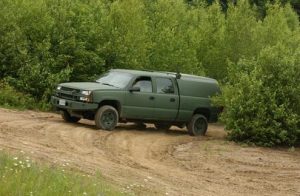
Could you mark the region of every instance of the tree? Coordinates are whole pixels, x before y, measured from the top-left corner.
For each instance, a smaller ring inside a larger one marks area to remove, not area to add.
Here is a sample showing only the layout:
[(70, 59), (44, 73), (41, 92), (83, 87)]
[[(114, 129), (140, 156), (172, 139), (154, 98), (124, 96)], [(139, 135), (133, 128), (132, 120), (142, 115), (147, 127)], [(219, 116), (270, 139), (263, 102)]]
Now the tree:
[(143, 3), (139, 0), (132, 0), (122, 1), (117, 0), (110, 4), (109, 7), (108, 17), (105, 20), (105, 34), (104, 36), (107, 41), (104, 45), (102, 52), (104, 55), (105, 62), (105, 66), (107, 69), (112, 68), (131, 68), (140, 69), (148, 63), (147, 52), (149, 41), (147, 34), (148, 30), (147, 23), (147, 18), (145, 14), (145, 8)]
[(174, 71), (180, 70), (181, 72), (199, 74), (204, 74), (201, 63), (198, 62), (196, 54), (196, 45), (195, 41), (196, 27), (194, 22), (195, 20), (195, 16), (192, 10), (189, 10), (187, 5), (183, 2), (179, 1), (163, 0), (158, 0), (150, 7), (151, 11), (148, 16), (149, 18), (148, 24), (149, 28), (149, 36), (151, 40), (151, 46), (148, 52), (149, 60), (149, 64), (147, 68), (159, 70)]

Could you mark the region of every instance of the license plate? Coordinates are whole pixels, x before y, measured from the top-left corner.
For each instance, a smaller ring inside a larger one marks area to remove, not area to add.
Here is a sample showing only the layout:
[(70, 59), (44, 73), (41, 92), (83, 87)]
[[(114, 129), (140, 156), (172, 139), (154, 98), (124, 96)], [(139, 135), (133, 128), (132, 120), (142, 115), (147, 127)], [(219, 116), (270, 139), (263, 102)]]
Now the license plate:
[(66, 104), (66, 100), (60, 99), (59, 101), (59, 105), (61, 105), (65, 106)]

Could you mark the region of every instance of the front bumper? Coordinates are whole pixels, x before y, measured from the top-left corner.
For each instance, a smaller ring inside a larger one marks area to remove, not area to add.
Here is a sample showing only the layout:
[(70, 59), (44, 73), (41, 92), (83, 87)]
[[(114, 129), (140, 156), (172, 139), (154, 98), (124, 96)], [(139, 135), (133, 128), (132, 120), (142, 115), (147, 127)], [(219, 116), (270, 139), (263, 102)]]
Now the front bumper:
[[(51, 104), (57, 108), (59, 109), (74, 110), (96, 110), (98, 108), (98, 104), (93, 103), (89, 103), (76, 101), (65, 99), (54, 96), (52, 96), (51, 99)], [(60, 100), (65, 100), (65, 104), (63, 105), (60, 104)]]

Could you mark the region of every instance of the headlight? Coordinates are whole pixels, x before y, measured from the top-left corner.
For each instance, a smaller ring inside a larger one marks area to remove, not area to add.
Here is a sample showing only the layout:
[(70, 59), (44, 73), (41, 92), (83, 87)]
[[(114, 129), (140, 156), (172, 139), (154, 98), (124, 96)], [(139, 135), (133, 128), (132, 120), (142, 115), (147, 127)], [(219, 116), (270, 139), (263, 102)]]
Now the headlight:
[(91, 91), (84, 90), (80, 92), (82, 93), (80, 94), (86, 95), (87, 95), (87, 96), (91, 94)]
[(89, 97), (79, 97), (80, 101), (84, 101), (89, 102), (91, 101)]
[(80, 93), (84, 96), (80, 96), (79, 99), (81, 101), (87, 102), (91, 102), (92, 100), (92, 91), (84, 90), (83, 89)]
[(61, 90), (61, 86), (57, 86), (57, 90)]

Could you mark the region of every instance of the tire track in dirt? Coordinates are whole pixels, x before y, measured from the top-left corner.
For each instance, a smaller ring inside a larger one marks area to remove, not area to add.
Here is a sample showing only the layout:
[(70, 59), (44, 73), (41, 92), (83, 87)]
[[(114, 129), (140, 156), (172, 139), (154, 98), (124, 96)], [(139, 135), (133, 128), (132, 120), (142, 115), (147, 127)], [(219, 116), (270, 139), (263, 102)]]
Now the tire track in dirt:
[[(65, 123), (58, 114), (27, 111), (19, 111), (0, 109), (0, 147), (16, 153), (22, 151), (36, 159), (60, 165), (67, 161), (71, 167), (93, 174), (99, 170), (104, 177), (123, 187), (129, 187), (130, 191), (136, 195), (254, 195), (300, 195), (300, 155), (298, 147), (294, 152), (290, 152), (286, 149), (272, 149), (253, 147), (242, 147), (231, 142), (224, 140), (225, 134), (222, 126), (210, 125), (206, 137), (191, 137), (182, 130), (173, 127), (171, 131), (156, 130), (150, 125), (145, 130), (136, 130), (136, 126), (129, 124), (120, 124), (115, 131), (110, 132), (95, 129), (93, 121), (82, 120), (76, 124)], [(142, 186), (129, 186), (137, 183)]]

